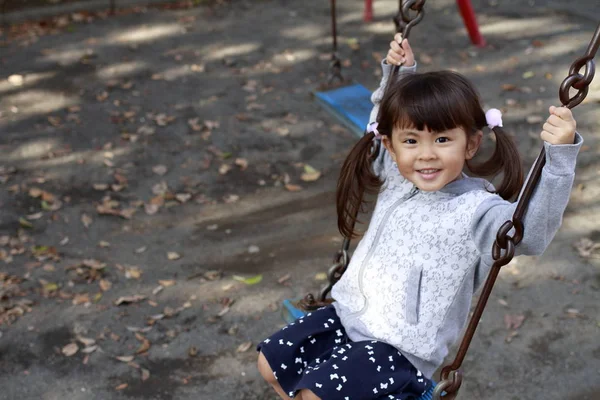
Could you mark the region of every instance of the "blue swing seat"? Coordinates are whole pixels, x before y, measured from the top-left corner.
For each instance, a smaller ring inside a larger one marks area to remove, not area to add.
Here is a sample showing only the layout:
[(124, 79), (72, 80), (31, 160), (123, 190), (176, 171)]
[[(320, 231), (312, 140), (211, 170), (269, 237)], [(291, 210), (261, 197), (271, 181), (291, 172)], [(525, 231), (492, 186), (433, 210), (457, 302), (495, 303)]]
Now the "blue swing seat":
[[(305, 312), (297, 307), (296, 306), (297, 302), (286, 298), (283, 302), (282, 313), (283, 318), (287, 324), (293, 322), (304, 315), (305, 315)], [(417, 400), (433, 400), (433, 393), (435, 388), (436, 382), (432, 381), (434, 383), (427, 392), (420, 396)]]
[(357, 83), (330, 90), (313, 92), (315, 99), (329, 112), (339, 119), (339, 121), (359, 137), (363, 135), (369, 121), (370, 113), (373, 107), (371, 100), (371, 96), (372, 92), (360, 84)]

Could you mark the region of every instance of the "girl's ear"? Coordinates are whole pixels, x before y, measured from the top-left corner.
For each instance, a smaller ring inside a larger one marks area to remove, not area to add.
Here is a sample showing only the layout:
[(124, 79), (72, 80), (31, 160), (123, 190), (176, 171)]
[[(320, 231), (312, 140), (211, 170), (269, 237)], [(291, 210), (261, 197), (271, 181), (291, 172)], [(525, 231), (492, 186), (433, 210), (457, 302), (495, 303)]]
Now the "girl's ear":
[(479, 130), (474, 134), (468, 135), (466, 152), (465, 157), (466, 160), (471, 160), (475, 155), (479, 149), (480, 145), (481, 145), (482, 139), (483, 134), (481, 130)]
[(396, 157), (393, 147), (392, 141), (391, 138), (386, 135), (382, 135), (382, 137), (381, 139), (383, 144), (394, 161), (396, 161), (395, 157)]

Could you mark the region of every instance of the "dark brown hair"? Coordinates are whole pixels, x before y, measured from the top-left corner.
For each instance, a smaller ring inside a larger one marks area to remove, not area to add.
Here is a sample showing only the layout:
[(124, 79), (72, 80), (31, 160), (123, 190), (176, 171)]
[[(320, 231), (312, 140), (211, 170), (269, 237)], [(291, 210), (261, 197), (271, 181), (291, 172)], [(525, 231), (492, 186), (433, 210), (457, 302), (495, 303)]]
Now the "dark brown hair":
[[(469, 135), (475, 134), (487, 125), (485, 114), (481, 105), (479, 96), (473, 85), (462, 75), (449, 71), (437, 71), (428, 73), (406, 74), (400, 79), (391, 78), (381, 101), (377, 120), (379, 133), (391, 138), (393, 128), (422, 130), (427, 129), (433, 132), (440, 132), (460, 127)], [(338, 182), (336, 195), (338, 220), (338, 229), (344, 237), (352, 238), (358, 236), (354, 229), (359, 212), (364, 212), (369, 202), (364, 196), (378, 194), (383, 183), (374, 173), (371, 167), (371, 156), (374, 134), (368, 133), (360, 139), (352, 149), (343, 164)], [(490, 159), (478, 165), (474, 165), (467, 160), (466, 165), (473, 174), (481, 176), (494, 176), (502, 171), (503, 177), (496, 191), (503, 199), (510, 199), (518, 193), (523, 183), (523, 171), (518, 149), (510, 136), (500, 126), (493, 129), (496, 140), (495, 150)]]

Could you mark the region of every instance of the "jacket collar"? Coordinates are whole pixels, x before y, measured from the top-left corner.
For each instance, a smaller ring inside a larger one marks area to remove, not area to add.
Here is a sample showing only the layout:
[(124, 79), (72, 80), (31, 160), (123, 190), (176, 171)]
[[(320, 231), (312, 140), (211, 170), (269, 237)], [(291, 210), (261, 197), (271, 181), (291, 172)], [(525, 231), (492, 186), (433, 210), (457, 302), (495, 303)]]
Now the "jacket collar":
[(448, 184), (439, 191), (445, 193), (460, 195), (470, 191), (477, 190), (485, 190), (491, 192), (495, 190), (494, 186), (490, 183), (484, 179), (471, 177), (462, 172), (462, 178), (454, 181)]

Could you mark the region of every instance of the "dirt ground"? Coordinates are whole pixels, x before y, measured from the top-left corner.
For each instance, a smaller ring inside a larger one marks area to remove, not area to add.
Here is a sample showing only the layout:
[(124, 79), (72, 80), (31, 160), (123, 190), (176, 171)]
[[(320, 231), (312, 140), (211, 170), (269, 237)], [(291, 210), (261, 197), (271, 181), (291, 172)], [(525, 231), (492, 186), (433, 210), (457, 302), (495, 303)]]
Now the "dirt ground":
[[(129, 7), (109, 18), (104, 11), (66, 13), (41, 23), (21, 22), (2, 28), (0, 38), (0, 387), (0, 399), (160, 399), (263, 400), (276, 398), (256, 371), (254, 345), (282, 325), (280, 301), (316, 290), (341, 241), (337, 232), (333, 198), (339, 165), (356, 137), (311, 100), (311, 91), (325, 79), (330, 48), (328, 3), (321, 1), (261, 0), (220, 3), (182, 2), (163, 7)], [(579, 130), (585, 138), (572, 197), (560, 232), (543, 256), (517, 259), (503, 269), (464, 365), (465, 382), (460, 399), (499, 399), (600, 400), (600, 160), (600, 80), (597, 76), (584, 103), (575, 109)], [(527, 167), (542, 148), (538, 134), (549, 105), (558, 103), (557, 91), (572, 61), (584, 53), (600, 18), (597, 0), (579, 0), (576, 7), (561, 1), (472, 1), (488, 46), (481, 48), (471, 46), (453, 0), (427, 1), (427, 17), (413, 32), (412, 42), (421, 70), (454, 69), (469, 76), (479, 88), (486, 106), (503, 108), (506, 128), (515, 134)], [(363, 2), (339, 2), (340, 50), (345, 74), (373, 90), (379, 79), (378, 65), (392, 35), (396, 1), (375, 1), (375, 21), (362, 22)]]

